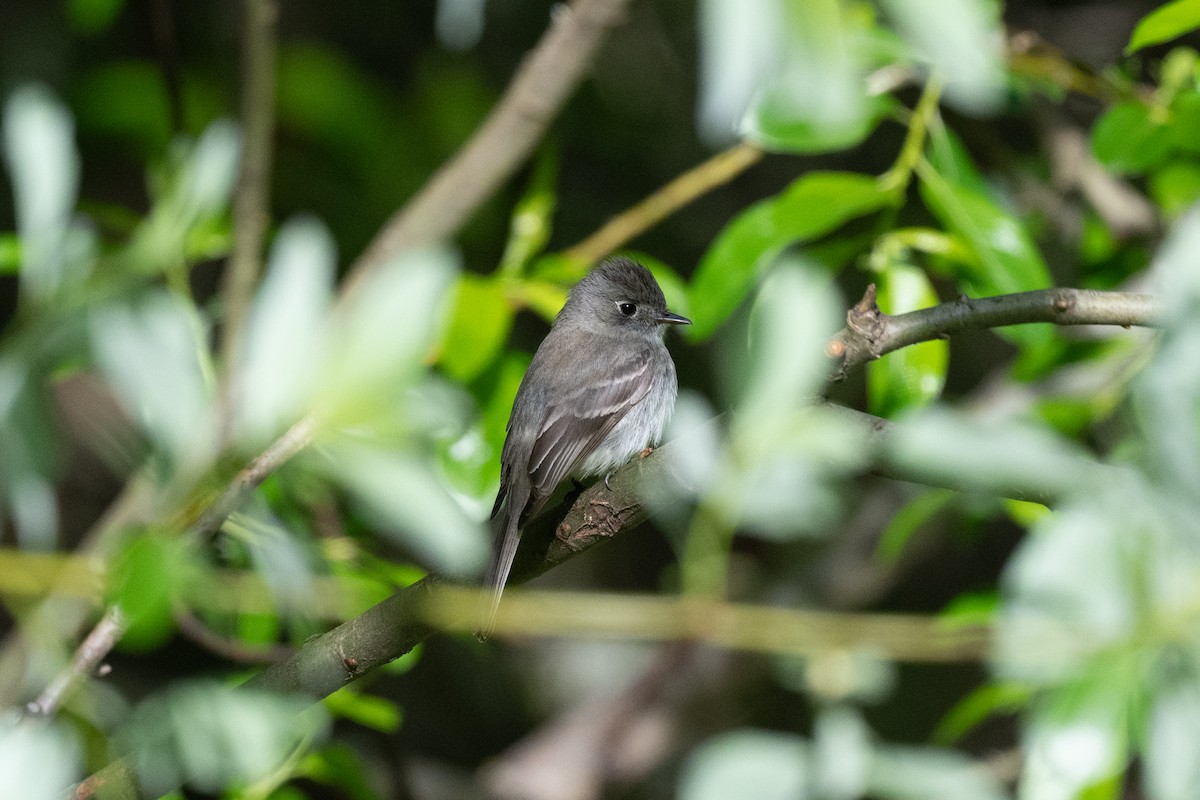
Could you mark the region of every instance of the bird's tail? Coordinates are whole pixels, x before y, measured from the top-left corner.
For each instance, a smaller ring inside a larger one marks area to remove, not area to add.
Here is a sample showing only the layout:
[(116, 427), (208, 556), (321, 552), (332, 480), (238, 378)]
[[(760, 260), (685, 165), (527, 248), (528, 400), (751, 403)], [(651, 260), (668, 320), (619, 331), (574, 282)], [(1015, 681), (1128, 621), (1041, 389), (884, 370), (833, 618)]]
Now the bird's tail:
[(484, 641), (489, 637), (494, 627), (496, 615), (503, 591), (511, 569), (520, 539), (519, 514), (513, 512), (509, 505), (504, 511), (495, 518), (495, 540), (492, 552), (492, 559), (485, 577), (480, 600), (480, 616), (476, 634), (477, 639)]

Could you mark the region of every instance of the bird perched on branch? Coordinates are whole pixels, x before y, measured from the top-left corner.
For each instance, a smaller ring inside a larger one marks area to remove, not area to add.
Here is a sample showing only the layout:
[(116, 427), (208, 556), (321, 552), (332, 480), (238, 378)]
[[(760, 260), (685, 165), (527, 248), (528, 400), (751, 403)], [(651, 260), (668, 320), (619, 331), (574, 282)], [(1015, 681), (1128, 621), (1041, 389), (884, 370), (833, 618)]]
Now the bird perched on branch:
[(492, 559), (485, 577), (483, 606), (478, 634), (482, 640), (490, 633), (525, 523), (538, 513), (564, 478), (607, 475), (659, 440), (673, 411), (677, 393), (676, 370), (664, 341), (664, 326), (691, 324), (688, 319), (668, 311), (662, 291), (648, 268), (625, 257), (607, 259), (576, 285), (538, 349), (516, 395), (501, 458), (501, 483), (492, 513), (494, 537)]

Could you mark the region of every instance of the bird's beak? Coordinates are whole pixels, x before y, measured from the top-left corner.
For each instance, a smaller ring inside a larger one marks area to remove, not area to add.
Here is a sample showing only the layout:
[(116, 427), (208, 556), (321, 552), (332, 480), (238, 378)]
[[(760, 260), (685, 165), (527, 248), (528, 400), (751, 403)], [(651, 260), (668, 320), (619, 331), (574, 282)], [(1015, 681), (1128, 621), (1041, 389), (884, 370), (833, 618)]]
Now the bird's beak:
[(683, 325), (688, 325), (692, 324), (691, 320), (687, 318), (668, 311), (663, 313), (656, 321), (660, 324)]

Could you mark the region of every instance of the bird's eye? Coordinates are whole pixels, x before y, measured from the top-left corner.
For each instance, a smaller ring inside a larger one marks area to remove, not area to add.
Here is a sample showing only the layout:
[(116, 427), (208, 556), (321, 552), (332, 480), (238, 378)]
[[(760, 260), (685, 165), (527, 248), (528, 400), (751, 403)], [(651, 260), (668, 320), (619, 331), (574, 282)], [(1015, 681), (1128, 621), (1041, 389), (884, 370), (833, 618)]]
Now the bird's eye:
[(627, 317), (631, 317), (636, 313), (637, 307), (633, 302), (623, 301), (617, 304), (621, 314)]

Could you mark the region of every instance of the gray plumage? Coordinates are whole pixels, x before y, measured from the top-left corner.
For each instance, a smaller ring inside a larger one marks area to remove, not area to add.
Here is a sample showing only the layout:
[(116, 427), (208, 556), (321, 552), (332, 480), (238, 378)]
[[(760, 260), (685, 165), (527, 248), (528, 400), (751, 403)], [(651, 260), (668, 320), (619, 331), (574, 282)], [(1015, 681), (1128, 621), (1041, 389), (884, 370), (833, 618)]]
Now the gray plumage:
[(501, 484), (492, 513), (494, 540), (492, 558), (485, 580), (485, 596), (479, 632), (481, 639), (489, 634), (525, 523), (538, 513), (563, 479), (608, 474), (661, 437), (674, 407), (677, 391), (676, 370), (663, 340), (664, 324), (691, 324), (667, 310), (663, 293), (649, 270), (626, 258), (611, 258), (593, 270), (573, 288), (546, 338), (542, 341), (518, 389), (501, 458)]

